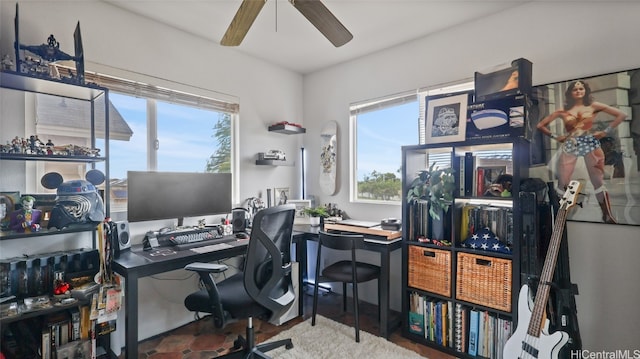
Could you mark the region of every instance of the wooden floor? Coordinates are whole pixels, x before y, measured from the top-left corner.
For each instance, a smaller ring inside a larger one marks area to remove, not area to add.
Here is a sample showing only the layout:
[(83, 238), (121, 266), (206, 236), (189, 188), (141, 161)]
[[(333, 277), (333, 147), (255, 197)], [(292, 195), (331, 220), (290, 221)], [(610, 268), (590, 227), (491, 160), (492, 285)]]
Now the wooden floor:
[[(139, 359), (196, 359), (213, 358), (225, 353), (233, 346), (233, 342), (239, 333), (244, 336), (246, 324), (245, 320), (229, 325), (222, 330), (214, 329), (211, 318), (205, 318), (144, 341), (139, 344)], [(276, 326), (254, 319), (254, 326), (256, 334), (256, 342), (260, 343), (266, 341), (271, 337), (301, 322), (310, 316), (312, 311), (312, 287), (306, 287), (304, 296), (305, 317), (298, 317), (280, 326)], [(342, 296), (325, 292), (318, 300), (318, 314), (350, 326), (355, 322), (350, 308), (346, 313), (342, 311)], [(413, 351), (429, 359), (450, 359), (455, 357), (443, 353), (426, 346), (412, 342), (402, 336), (400, 327), (391, 334), (389, 340), (398, 345)], [(380, 332), (377, 318), (377, 307), (364, 302), (360, 303), (360, 329), (376, 335)], [(124, 359), (124, 353), (119, 357)]]

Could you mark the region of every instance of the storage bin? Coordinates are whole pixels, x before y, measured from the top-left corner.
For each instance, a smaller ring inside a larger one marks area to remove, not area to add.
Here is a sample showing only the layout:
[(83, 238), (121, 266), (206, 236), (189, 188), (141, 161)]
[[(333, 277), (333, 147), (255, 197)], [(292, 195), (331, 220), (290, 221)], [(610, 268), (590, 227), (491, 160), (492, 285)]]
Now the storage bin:
[(450, 251), (411, 245), (408, 245), (408, 285), (414, 288), (446, 296), (451, 296), (451, 253)]
[(456, 299), (465, 301), (508, 312), (511, 312), (512, 282), (512, 261), (508, 259), (465, 253), (457, 253), (457, 260), (456, 285)]

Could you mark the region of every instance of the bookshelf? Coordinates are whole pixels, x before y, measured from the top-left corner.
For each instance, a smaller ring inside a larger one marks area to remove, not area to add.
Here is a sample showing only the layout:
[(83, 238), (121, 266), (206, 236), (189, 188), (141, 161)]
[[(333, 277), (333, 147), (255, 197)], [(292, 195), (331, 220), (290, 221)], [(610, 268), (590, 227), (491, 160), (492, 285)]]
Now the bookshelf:
[[(98, 236), (95, 224), (70, 226), (63, 229), (49, 229), (41, 222), (43, 226), (38, 232), (16, 232), (6, 227), (0, 228), (0, 253), (6, 255), (12, 247), (24, 247), (26, 252), (17, 257), (0, 256), (0, 326), (3, 332), (0, 344), (7, 358), (22, 358), (33, 357), (46, 358), (63, 357), (62, 346), (66, 345), (69, 353), (76, 355), (81, 351), (84, 357), (90, 357), (90, 352), (83, 348), (91, 343), (89, 336), (89, 314), (90, 300), (86, 298), (74, 298), (67, 295), (54, 295), (54, 281), (59, 279), (57, 275), (65, 282), (71, 282), (71, 278), (92, 277), (99, 269)], [(36, 133), (35, 121), (27, 110), (39, 95), (53, 98), (61, 104), (74, 103), (76, 107), (63, 105), (64, 116), (79, 117), (80, 129), (72, 133), (64, 133), (75, 141), (73, 145), (88, 145), (93, 149), (101, 142), (103, 156), (79, 155), (74, 154), (64, 155), (37, 153), (9, 152), (5, 146), (0, 154), (0, 165), (4, 169), (0, 174), (0, 181), (4, 186), (0, 190), (18, 194), (31, 194), (37, 197), (36, 208), (44, 210), (38, 203), (39, 199), (54, 193), (35, 193), (34, 178), (40, 177), (51, 162), (80, 168), (84, 171), (96, 168), (97, 164), (104, 163), (106, 178), (103, 186), (104, 192), (105, 215), (109, 215), (110, 188), (108, 176), (109, 160), (108, 150), (109, 134), (108, 89), (92, 84), (74, 84), (60, 80), (32, 76), (3, 69), (0, 73), (0, 95), (7, 98), (7, 106), (0, 108), (0, 116), (3, 120), (1, 143), (8, 143), (14, 136), (28, 138), (31, 133)], [(65, 250), (47, 253), (47, 236), (64, 236)], [(82, 311), (86, 313), (83, 337), (78, 332), (80, 325), (71, 318)], [(89, 249), (75, 248), (78, 238), (90, 237), (93, 246)], [(109, 349), (109, 336), (98, 334), (96, 340), (103, 347)], [(16, 209), (8, 208), (7, 213)]]
[[(520, 204), (517, 200), (520, 184), (528, 176), (529, 160), (529, 143), (524, 136), (507, 135), (490, 138), (473, 137), (462, 142), (403, 146), (402, 151), (403, 187), (404, 196), (402, 206), (403, 240), (402, 307), (403, 317), (402, 334), (412, 340), (462, 358), (500, 358), (509, 332), (515, 330), (517, 319), (517, 296), (521, 286), (520, 247), (522, 229)], [(453, 198), (447, 211), (441, 211), (439, 220), (429, 214), (429, 201), (408, 199), (406, 195), (417, 174), (435, 163), (438, 168), (453, 168), (455, 183)]]

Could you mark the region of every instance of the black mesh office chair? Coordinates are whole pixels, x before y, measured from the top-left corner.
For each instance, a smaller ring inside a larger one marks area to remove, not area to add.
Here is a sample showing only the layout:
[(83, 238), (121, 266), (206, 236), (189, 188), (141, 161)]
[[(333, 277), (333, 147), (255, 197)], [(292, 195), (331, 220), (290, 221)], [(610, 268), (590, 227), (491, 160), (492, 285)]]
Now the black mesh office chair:
[[(360, 342), (359, 331), (359, 314), (358, 283), (361, 283), (380, 278), (380, 267), (372, 264), (357, 261), (356, 256), (356, 250), (364, 247), (364, 239), (363, 235), (343, 234), (337, 234), (321, 231), (319, 231), (319, 243), (317, 252), (316, 273), (316, 278), (314, 288), (313, 305), (312, 326), (315, 325), (315, 320), (317, 311), (318, 289), (319, 283), (326, 282), (342, 282), (343, 286), (343, 310), (347, 311), (347, 283), (351, 283), (353, 288), (353, 302), (355, 321), (355, 332), (356, 342)], [(321, 255), (323, 247), (336, 250), (351, 251), (351, 260), (340, 260), (327, 266), (320, 272)], [(380, 303), (380, 294), (378, 288), (378, 303)]]
[(295, 208), (293, 205), (284, 205), (261, 210), (255, 215), (247, 251), (244, 270), (216, 284), (211, 274), (225, 272), (227, 265), (204, 263), (194, 263), (186, 266), (185, 269), (197, 272), (206, 288), (186, 296), (184, 303), (187, 309), (191, 311), (211, 314), (216, 328), (222, 328), (228, 323), (248, 317), (246, 339), (239, 335), (234, 344), (234, 349), (243, 349), (230, 353), (220, 358), (268, 358), (264, 353), (270, 350), (283, 346), (289, 349), (293, 347), (292, 341), (288, 339), (270, 343), (255, 345), (252, 318), (256, 318), (271, 322), (281, 317), (293, 304), (295, 297), (291, 275), (290, 249)]

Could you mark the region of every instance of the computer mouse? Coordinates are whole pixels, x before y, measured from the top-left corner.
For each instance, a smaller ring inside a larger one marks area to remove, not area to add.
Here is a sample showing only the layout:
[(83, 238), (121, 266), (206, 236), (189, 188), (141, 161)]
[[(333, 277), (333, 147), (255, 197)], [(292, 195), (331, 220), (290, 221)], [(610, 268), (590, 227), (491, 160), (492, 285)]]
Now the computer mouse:
[(248, 239), (249, 237), (247, 233), (241, 232), (239, 232), (235, 234), (235, 237), (238, 239)]

